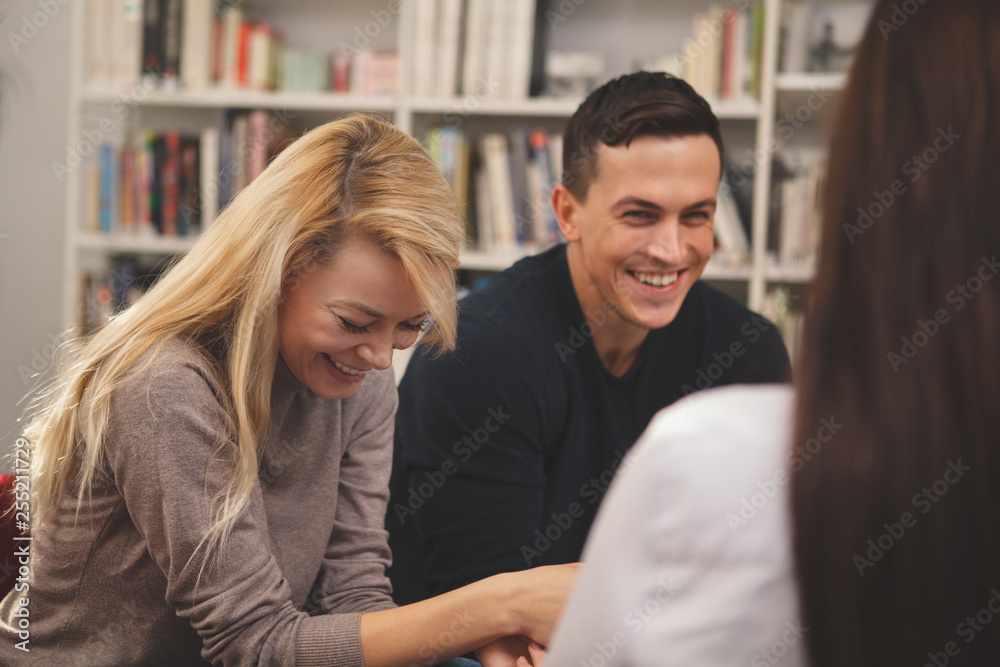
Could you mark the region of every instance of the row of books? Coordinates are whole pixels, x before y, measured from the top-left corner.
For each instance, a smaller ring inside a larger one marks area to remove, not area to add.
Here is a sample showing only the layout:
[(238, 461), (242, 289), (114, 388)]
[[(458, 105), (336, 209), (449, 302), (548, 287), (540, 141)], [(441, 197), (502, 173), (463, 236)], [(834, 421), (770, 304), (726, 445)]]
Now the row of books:
[(458, 94), (480, 98), (521, 99), (540, 92), (543, 84), (543, 43), (546, 30), (536, 28), (546, 3), (533, 0), (513, 0), (502, 2), (487, 0), (422, 0), (415, 3), (414, 50), (412, 69), (412, 93), (417, 96), (451, 97)]
[(801, 162), (792, 162), (790, 177), (784, 179), (778, 185), (780, 208), (779, 225), (780, 235), (778, 241), (778, 261), (784, 265), (807, 263), (815, 260), (818, 252), (820, 231), (820, 194), (825, 175), (825, 162), (820, 159)]
[(775, 324), (781, 334), (790, 358), (794, 364), (800, 347), (805, 317), (805, 305), (801, 294), (795, 293), (786, 286), (781, 286), (767, 292), (761, 313)]
[(94, 233), (133, 233), (141, 235), (194, 236), (207, 227), (229, 200), (264, 169), (269, 159), (296, 136), (294, 119), (282, 114), (264, 111), (236, 112), (221, 110), (217, 114), (217, 124), (206, 128), (197, 136), (189, 136), (173, 130), (162, 133), (145, 130), (123, 145), (106, 142), (98, 146), (96, 160), (88, 164), (84, 184), (86, 189), (85, 230)]
[(724, 8), (715, 4), (706, 12), (695, 13), (692, 20), (692, 36), (684, 43), (679, 71), (669, 70), (685, 79), (702, 95), (713, 99), (734, 100), (758, 97), (761, 77), (764, 12), (762, 0), (753, 0), (742, 8)]
[(289, 92), (359, 92), (367, 94), (391, 94), (396, 90), (398, 59), (396, 52), (359, 49), (341, 49), (337, 54), (308, 52), (286, 45), (281, 31), (264, 21), (248, 21), (241, 4), (212, 0), (89, 0), (88, 5), (87, 81), (95, 88), (123, 89), (136, 84), (143, 77), (166, 90), (202, 91), (217, 88), (227, 89), (278, 90)]
[(80, 287), (85, 308), (80, 314), (79, 326), (82, 333), (87, 334), (103, 327), (110, 319), (133, 303), (148, 290), (160, 275), (167, 262), (163, 262), (152, 268), (140, 265), (135, 259), (125, 256), (112, 259), (107, 272), (86, 274), (81, 277)]
[[(505, 133), (489, 132), (477, 137), (470, 137), (451, 124), (429, 129), (424, 138), (425, 147), (455, 191), (467, 224), (467, 236), (474, 248), (483, 251), (511, 252), (517, 250), (537, 251), (561, 241), (561, 236), (550, 199), (552, 189), (562, 178), (562, 137), (539, 128), (515, 127)], [(720, 184), (715, 223), (719, 259), (728, 265), (746, 265), (749, 261), (748, 223), (752, 182), (743, 178), (738, 189), (728, 177)]]

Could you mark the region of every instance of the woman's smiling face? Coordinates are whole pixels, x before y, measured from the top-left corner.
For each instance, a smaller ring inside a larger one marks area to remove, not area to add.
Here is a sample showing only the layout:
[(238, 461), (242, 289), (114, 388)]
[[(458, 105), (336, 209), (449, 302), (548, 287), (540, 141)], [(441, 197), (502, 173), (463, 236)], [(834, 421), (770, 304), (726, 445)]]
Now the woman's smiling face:
[(342, 399), (350, 397), (359, 389), (367, 371), (391, 366), (393, 349), (405, 349), (415, 342), (426, 320), (426, 310), (418, 298), (398, 259), (384, 252), (368, 241), (348, 237), (330, 261), (298, 276), (299, 280), (283, 289), (284, 299), (279, 311), (279, 352), (294, 375), (315, 394), (326, 399)]

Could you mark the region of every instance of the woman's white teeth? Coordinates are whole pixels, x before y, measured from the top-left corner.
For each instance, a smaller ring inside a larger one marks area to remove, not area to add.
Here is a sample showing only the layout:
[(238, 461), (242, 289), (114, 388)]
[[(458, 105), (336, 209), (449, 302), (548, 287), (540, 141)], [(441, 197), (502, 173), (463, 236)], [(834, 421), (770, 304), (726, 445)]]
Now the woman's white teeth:
[(679, 273), (663, 274), (653, 274), (642, 272), (635, 272), (634, 275), (640, 282), (658, 287), (666, 286), (674, 283), (677, 279)]
[(349, 375), (360, 376), (364, 376), (367, 371), (361, 371), (350, 368), (341, 364), (329, 355), (326, 355), (327, 357), (337, 369)]

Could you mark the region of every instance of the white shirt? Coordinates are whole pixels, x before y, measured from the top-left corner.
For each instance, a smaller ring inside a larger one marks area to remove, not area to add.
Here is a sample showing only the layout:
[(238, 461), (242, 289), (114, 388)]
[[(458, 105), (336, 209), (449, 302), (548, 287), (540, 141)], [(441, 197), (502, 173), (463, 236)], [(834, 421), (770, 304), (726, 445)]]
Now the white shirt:
[(794, 667), (806, 665), (803, 627), (798, 609), (791, 551), (788, 494), (793, 395), (792, 387), (773, 385), (727, 387), (696, 393), (659, 412), (625, 460), (604, 500), (582, 555), (584, 564), (552, 642), (546, 667), (608, 667), (612, 665), (702, 667), (737, 665)]

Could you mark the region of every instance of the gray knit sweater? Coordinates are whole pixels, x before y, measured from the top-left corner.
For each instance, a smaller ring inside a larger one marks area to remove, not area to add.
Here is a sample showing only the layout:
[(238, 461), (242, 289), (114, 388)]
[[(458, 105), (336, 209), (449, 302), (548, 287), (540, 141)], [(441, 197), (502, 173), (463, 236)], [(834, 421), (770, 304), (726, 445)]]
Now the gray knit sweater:
[[(210, 501), (228, 478), (224, 457), (213, 453), (228, 429), (219, 386), (205, 361), (184, 342), (167, 344), (150, 366), (114, 393), (106, 447), (107, 469), (76, 519), (69, 498), (51, 523), (35, 527), (30, 558), (30, 591), (10, 593), (0, 605), (0, 664), (93, 666), (218, 664), (223, 665), (362, 665), (359, 636), (360, 612), (394, 607), (385, 573), (391, 558), (383, 525), (388, 493), (394, 415), (397, 401), (392, 372), (370, 372), (353, 398), (333, 401), (322, 400), (297, 381), (279, 355), (271, 396), (271, 419), (258, 476), (248, 508), (237, 521), (216, 565), (208, 565), (197, 582), (198, 568), (185, 566), (208, 526)], [(30, 652), (18, 651), (13, 612), (21, 607), (20, 598), (29, 598)]]

